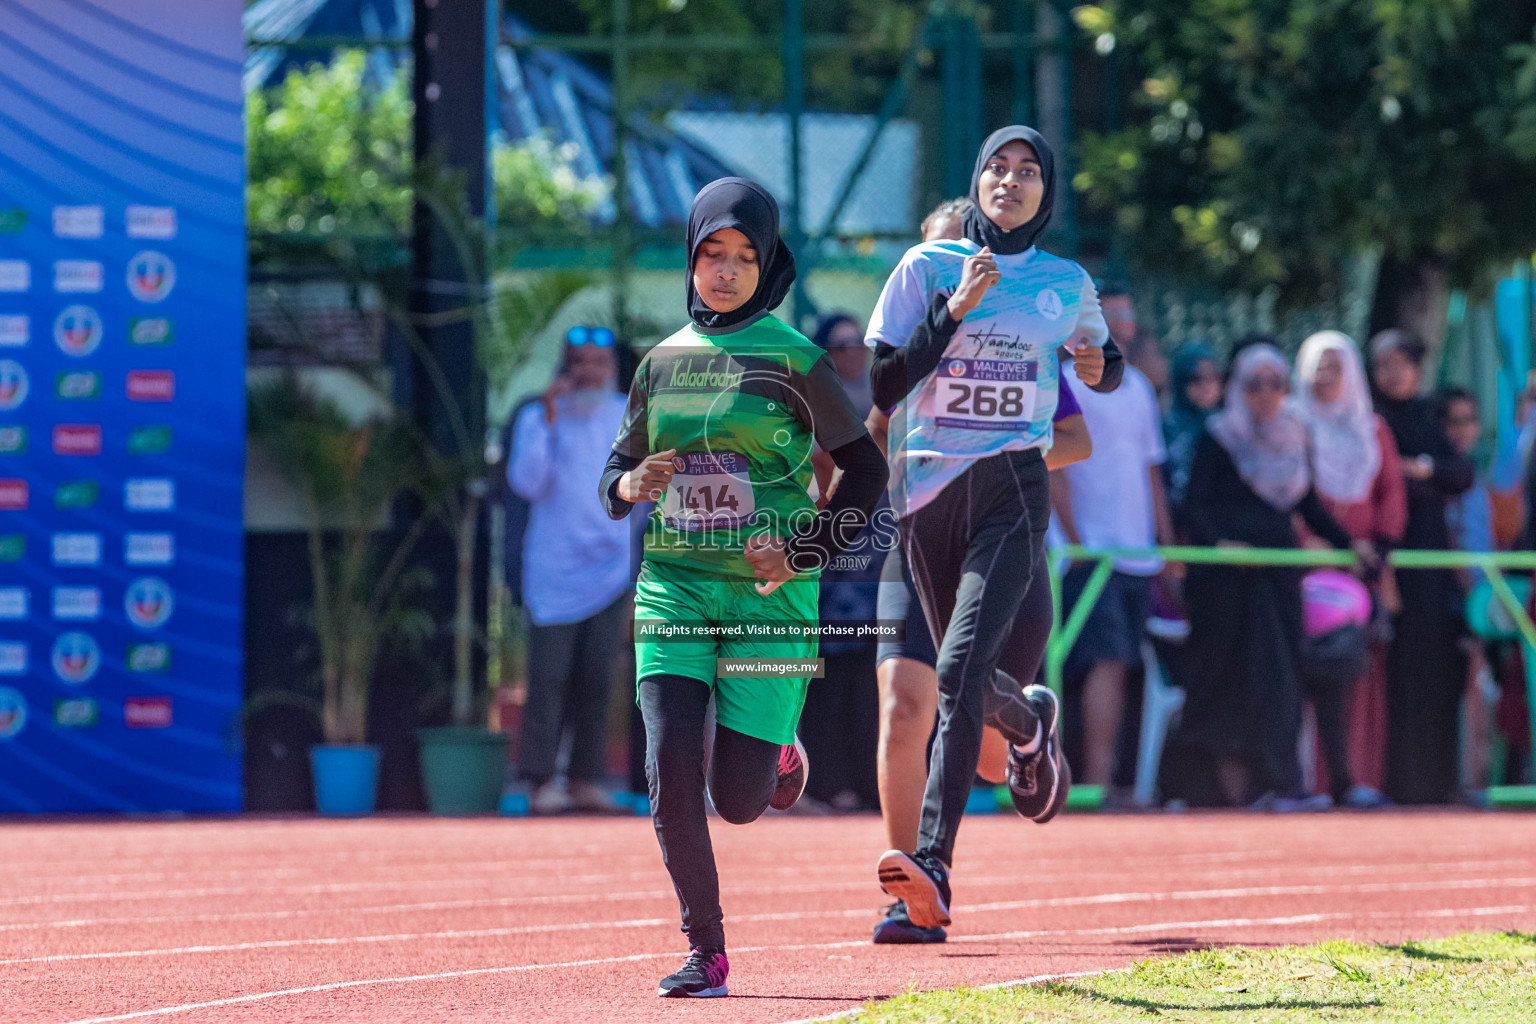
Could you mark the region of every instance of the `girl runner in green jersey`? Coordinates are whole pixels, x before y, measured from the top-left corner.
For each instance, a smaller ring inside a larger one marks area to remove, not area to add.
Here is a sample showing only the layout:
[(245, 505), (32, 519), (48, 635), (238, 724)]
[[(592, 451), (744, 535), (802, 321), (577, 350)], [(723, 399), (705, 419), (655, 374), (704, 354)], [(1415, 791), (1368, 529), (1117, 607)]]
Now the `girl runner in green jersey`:
[[(695, 198), (688, 229), (688, 325), (653, 348), (638, 367), (600, 492), (611, 517), (622, 518), (640, 501), (655, 501), (636, 589), (637, 690), (647, 737), (646, 767), (653, 820), (692, 949), (682, 968), (660, 982), (662, 996), (724, 996), (728, 971), (718, 882), (705, 813), (704, 731), (711, 696), (716, 718), (707, 788), (720, 817), (735, 824), (755, 820), (768, 806), (791, 807), (804, 788), (808, 765), (794, 734), (808, 685), (808, 665), (816, 651), (820, 568), (857, 538), (885, 489), (888, 469), (823, 350), (769, 312), (782, 301), (795, 276), (794, 259), (779, 237), (777, 204), (765, 189), (751, 182), (728, 177), (705, 186)], [(808, 495), (813, 439), (845, 473), (833, 501), (819, 514)], [(717, 672), (722, 658), (751, 659), (745, 674)]]

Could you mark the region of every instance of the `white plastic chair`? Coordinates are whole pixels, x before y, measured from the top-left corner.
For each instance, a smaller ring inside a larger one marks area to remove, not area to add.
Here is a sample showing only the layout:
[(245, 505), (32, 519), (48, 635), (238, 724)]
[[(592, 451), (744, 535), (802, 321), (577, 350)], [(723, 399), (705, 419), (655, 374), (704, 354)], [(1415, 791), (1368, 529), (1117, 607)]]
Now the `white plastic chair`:
[[(1145, 677), (1137, 760), (1133, 797), (1136, 805), (1145, 807), (1153, 805), (1161, 756), (1171, 721), (1185, 703), (1184, 689), (1169, 684), (1149, 635), (1143, 638), (1141, 648)], [(1148, 633), (1175, 642), (1182, 642), (1189, 634), (1189, 624), (1181, 620), (1155, 618), (1148, 621)]]

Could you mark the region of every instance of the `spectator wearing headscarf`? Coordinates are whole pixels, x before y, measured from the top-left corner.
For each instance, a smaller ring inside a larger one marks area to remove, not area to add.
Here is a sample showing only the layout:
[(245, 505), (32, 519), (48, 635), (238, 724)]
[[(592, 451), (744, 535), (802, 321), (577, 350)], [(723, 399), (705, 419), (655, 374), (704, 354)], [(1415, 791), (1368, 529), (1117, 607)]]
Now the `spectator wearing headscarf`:
[[(1316, 487), (1323, 504), (1356, 543), (1370, 543), (1380, 556), (1401, 543), (1407, 517), (1406, 490), (1396, 443), (1386, 421), (1374, 413), (1360, 354), (1351, 337), (1336, 331), (1323, 331), (1306, 338), (1297, 356), (1295, 394), (1300, 412), (1309, 429)], [(1386, 744), (1386, 705), (1385, 644), (1373, 644), (1370, 668), (1350, 694), (1317, 690), (1314, 700), (1325, 761), (1318, 766), (1335, 800), (1351, 807), (1381, 806)], [(1380, 586), (1372, 589), (1378, 601), (1382, 599)]]
[(1167, 500), (1176, 524), (1191, 470), (1196, 443), (1204, 431), (1207, 419), (1219, 407), (1222, 396), (1222, 375), (1217, 355), (1208, 345), (1188, 344), (1178, 352), (1173, 361), (1170, 375), (1171, 391), (1170, 406), (1162, 421), (1167, 457), (1163, 465)]
[[(1169, 752), (1185, 769), (1182, 780), (1170, 769), (1169, 794), (1198, 803), (1246, 803), (1258, 798), (1262, 805), (1282, 808), (1303, 797), (1301, 772), (1296, 750), (1301, 718), (1300, 660), (1303, 631), (1299, 570), (1291, 567), (1192, 565), (1184, 589), (1190, 621), (1188, 691), (1183, 721)], [(1350, 547), (1350, 537), (1325, 509), (1316, 492), (1308, 451), (1308, 428), (1287, 397), (1290, 373), (1284, 357), (1273, 347), (1259, 343), (1242, 351), (1227, 384), (1224, 410), (1212, 416), (1197, 444), (1185, 502), (1185, 519), (1193, 544), (1234, 548), (1296, 548), (1298, 541), (1291, 518), (1298, 513), (1315, 533), (1337, 548)], [(1214, 780), (1198, 778), (1202, 771), (1214, 771)]]
[[(1386, 793), (1398, 803), (1442, 803), (1452, 800), (1458, 787), (1458, 708), (1468, 666), (1459, 642), (1464, 628), (1455, 573), (1447, 569), (1415, 569), (1394, 574), (1402, 606), (1394, 621), (1394, 636), (1387, 659), (1388, 728)], [(1390, 330), (1377, 334), (1369, 345), (1377, 409), (1393, 432), (1403, 462), (1408, 512), (1403, 544), (1407, 550), (1447, 550), (1450, 546), (1445, 504), (1473, 485), (1475, 466), (1449, 444), (1433, 400), (1421, 395), (1426, 346), (1410, 331)]]

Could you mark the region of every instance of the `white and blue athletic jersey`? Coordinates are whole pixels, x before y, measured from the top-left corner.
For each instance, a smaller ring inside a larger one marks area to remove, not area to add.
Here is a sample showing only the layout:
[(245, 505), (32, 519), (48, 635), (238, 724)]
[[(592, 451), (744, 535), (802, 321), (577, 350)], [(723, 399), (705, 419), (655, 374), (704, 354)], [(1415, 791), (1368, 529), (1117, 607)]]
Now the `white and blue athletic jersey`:
[[(890, 454), (892, 503), (906, 516), (927, 504), (973, 460), (1007, 451), (1051, 447), (1059, 377), (1057, 347), (1082, 340), (1101, 348), (1109, 334), (1091, 278), (1078, 263), (1031, 248), (1019, 254), (993, 256), (1002, 277), (961, 322), (938, 366), (891, 412)], [(908, 250), (885, 285), (867, 331), (866, 344), (902, 347), (926, 316), (935, 293), (953, 293), (959, 285), (964, 259), (980, 251), (980, 244), (963, 238), (923, 243)]]

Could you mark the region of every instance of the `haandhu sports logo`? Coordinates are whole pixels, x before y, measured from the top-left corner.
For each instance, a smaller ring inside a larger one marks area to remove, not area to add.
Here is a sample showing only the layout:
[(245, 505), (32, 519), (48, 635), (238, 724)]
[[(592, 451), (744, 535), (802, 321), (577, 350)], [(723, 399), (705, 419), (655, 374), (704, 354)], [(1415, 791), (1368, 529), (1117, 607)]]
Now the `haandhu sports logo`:
[(54, 643), (51, 656), (52, 667), (60, 680), (71, 685), (83, 684), (93, 678), (101, 666), (101, 652), (98, 644), (91, 635), (81, 632), (69, 632), (61, 635)]
[(13, 360), (0, 360), (0, 410), (14, 410), (24, 403), (29, 393), (30, 383), (26, 370), (21, 364)]
[(127, 615), (131, 623), (138, 628), (150, 630), (163, 626), (171, 616), (174, 609), (174, 596), (169, 586), (162, 580), (152, 577), (146, 577), (134, 581), (127, 589), (124, 602)]
[(64, 309), (54, 321), (54, 337), (58, 346), (65, 354), (79, 358), (90, 355), (99, 347), (103, 333), (102, 322), (96, 311), (88, 305), (73, 305)]
[(666, 386), (670, 388), (720, 390), (735, 389), (740, 387), (744, 371), (715, 368), (717, 360), (722, 360), (728, 368), (731, 364), (729, 357), (711, 356), (701, 368), (695, 367), (695, 359), (691, 356), (675, 361)]
[(130, 293), (140, 302), (157, 303), (169, 296), (176, 282), (176, 272), (174, 262), (162, 253), (150, 250), (138, 252), (129, 262), (127, 272), (127, 282)]

